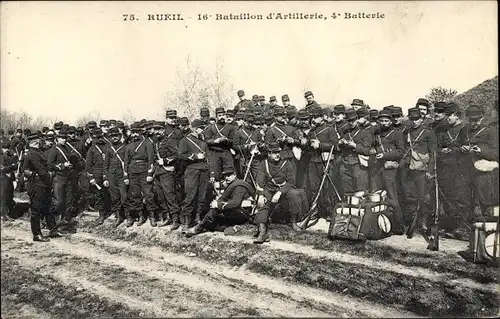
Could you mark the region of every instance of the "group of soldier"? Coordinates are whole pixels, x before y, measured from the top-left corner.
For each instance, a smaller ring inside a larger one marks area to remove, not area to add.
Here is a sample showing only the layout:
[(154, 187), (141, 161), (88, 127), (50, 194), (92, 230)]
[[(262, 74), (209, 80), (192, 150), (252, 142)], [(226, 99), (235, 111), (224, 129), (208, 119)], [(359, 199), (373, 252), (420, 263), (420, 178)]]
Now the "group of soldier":
[[(273, 95), (267, 104), (264, 97), (256, 95), (250, 100), (246, 99), (244, 91), (240, 89), (237, 93), (240, 100), (233, 109), (215, 108), (215, 117), (211, 117), (208, 107), (200, 109), (200, 118), (178, 117), (176, 110), (167, 109), (165, 121), (139, 121), (127, 126), (123, 122), (111, 120), (92, 121), (79, 128), (60, 122), (36, 132), (18, 130), (11, 136), (1, 135), (1, 206), (2, 220), (9, 219), (7, 214), (12, 207), (14, 187), (27, 189), (31, 204), (31, 227), (35, 241), (49, 241), (41, 232), (41, 219), (49, 230), (48, 237), (58, 237), (75, 229), (75, 217), (84, 210), (95, 209), (100, 213), (96, 224), (102, 224), (108, 216), (115, 215), (115, 227), (125, 222), (127, 227), (144, 225), (148, 218), (152, 227), (168, 226), (171, 231), (180, 228), (189, 237), (207, 230), (230, 230), (232, 225), (253, 222), (257, 227), (254, 243), (267, 242), (269, 221), (280, 218), (291, 225), (293, 231), (300, 231), (299, 223), (312, 202), (317, 201), (319, 217), (328, 218), (333, 206), (350, 195), (362, 196), (384, 189), (394, 209), (391, 217), (393, 235), (402, 235), (413, 219), (417, 221), (418, 232), (427, 233), (432, 220), (436, 196), (440, 198), (444, 213), (440, 226), (444, 235), (464, 240), (476, 205), (484, 216), (493, 214), (493, 207), (498, 206), (498, 129), (496, 123), (484, 125), (485, 110), (480, 106), (470, 104), (464, 111), (455, 103), (438, 102), (433, 105), (421, 97), (405, 116), (400, 106), (386, 106), (381, 110), (371, 109), (360, 99), (354, 99), (350, 106), (320, 107), (311, 91), (304, 92), (306, 106), (300, 109), (291, 105), (288, 95), (281, 96), (282, 106)], [(430, 186), (437, 181), (439, 186), (437, 195)]]

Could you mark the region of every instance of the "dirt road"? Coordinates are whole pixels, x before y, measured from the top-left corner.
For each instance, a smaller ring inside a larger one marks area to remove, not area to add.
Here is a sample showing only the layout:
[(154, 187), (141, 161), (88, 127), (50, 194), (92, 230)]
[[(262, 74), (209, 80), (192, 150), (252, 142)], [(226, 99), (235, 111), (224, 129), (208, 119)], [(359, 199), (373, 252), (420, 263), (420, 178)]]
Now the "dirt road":
[(247, 227), (240, 228), (233, 237), (219, 233), (203, 234), (189, 239), (183, 238), (179, 232), (148, 226), (127, 228), (123, 225), (114, 230), (111, 219), (101, 226), (94, 226), (95, 214), (85, 213), (79, 221), (78, 233), (46, 243), (32, 243), (28, 221), (22, 219), (2, 225), (2, 318), (80, 318), (92, 316), (206, 317), (221, 316), (378, 317), (458, 316), (493, 316), (498, 313), (498, 270), (465, 263), (451, 249), (462, 244), (444, 243), (445, 250), (435, 253), (417, 249), (413, 253), (406, 249), (408, 243), (401, 239), (357, 245), (350, 243), (328, 241), (319, 230), (293, 236), (284, 227), (275, 227), (271, 233), (273, 240), (268, 244), (257, 246), (251, 243), (251, 229)]

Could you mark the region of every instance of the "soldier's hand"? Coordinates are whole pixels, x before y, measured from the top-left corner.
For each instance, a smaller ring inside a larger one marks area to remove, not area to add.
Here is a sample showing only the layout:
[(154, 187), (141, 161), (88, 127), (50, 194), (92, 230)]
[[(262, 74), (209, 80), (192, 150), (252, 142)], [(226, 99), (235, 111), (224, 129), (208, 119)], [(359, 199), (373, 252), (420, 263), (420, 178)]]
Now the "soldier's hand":
[(473, 152), (480, 153), (481, 151), (481, 149), (476, 145), (471, 148), (471, 149)]
[(434, 177), (434, 175), (428, 172), (426, 172), (426, 179), (433, 179)]
[(259, 208), (263, 208), (264, 207), (266, 202), (266, 198), (262, 195), (260, 195), (258, 199), (257, 204)]
[(204, 153), (198, 153), (197, 155), (197, 159), (201, 160), (205, 158), (205, 157)]
[(71, 168), (73, 165), (69, 162), (64, 162), (64, 167), (67, 168)]
[(463, 145), (461, 148), (462, 151), (465, 152), (469, 152), (470, 150), (470, 146), (467, 145)]
[(213, 200), (210, 205), (211, 208), (216, 209), (218, 206), (218, 204), (216, 200)]
[(109, 181), (105, 180), (103, 182), (103, 186), (105, 187), (109, 187)]
[(157, 160), (157, 163), (161, 166), (165, 165), (164, 164), (164, 162), (163, 158), (159, 158), (161, 159)]
[(294, 143), (294, 139), (291, 137), (287, 137), (286, 140), (286, 142), (290, 144)]
[(307, 139), (306, 138), (302, 138), (301, 140), (300, 138), (301, 145), (307, 145)]
[(217, 138), (214, 140), (214, 144), (215, 142), (217, 144), (221, 142), (221, 138)]
[(352, 141), (349, 141), (347, 144), (352, 147), (355, 148), (356, 147), (356, 143)]
[(96, 184), (96, 180), (93, 178), (88, 182), (92, 185)]
[(129, 180), (127, 177), (125, 180), (124, 178), (124, 183), (125, 185), (129, 185)]
[(151, 176), (147, 176), (146, 180), (149, 184), (150, 183), (153, 181), (153, 177)]
[(376, 159), (381, 159), (385, 156), (384, 155), (383, 153), (379, 153), (377, 154), (376, 155)]
[(275, 193), (271, 200), (272, 203), (277, 203), (279, 200), (282, 194), (279, 190), (278, 192)]

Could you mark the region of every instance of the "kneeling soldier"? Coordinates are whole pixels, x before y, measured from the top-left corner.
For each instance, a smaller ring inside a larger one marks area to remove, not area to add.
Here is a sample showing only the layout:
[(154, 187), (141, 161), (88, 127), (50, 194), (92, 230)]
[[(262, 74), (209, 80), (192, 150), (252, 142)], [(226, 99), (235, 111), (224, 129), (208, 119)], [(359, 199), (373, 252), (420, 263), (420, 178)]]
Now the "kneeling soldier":
[(248, 220), (248, 216), (241, 208), (243, 200), (254, 196), (255, 191), (251, 184), (236, 177), (236, 174), (233, 169), (227, 169), (222, 173), (225, 177), (224, 183), (225, 191), (218, 200), (213, 200), (211, 203), (211, 208), (199, 224), (191, 228), (186, 232), (186, 236), (189, 237), (200, 233), (207, 229), (212, 229), (219, 224), (224, 224), (230, 226), (237, 224), (242, 224)]
[(41, 134), (36, 133), (28, 136), (29, 146), (29, 151), (23, 165), (24, 176), (28, 177), (27, 190), (30, 199), (31, 207), (31, 228), (34, 241), (46, 242), (50, 240), (43, 236), (41, 230), (41, 217), (45, 217), (47, 225), (50, 231), (49, 237), (61, 237), (56, 228), (55, 216), (50, 212), (51, 200), (51, 193), (52, 179), (47, 168), (47, 160), (44, 154), (40, 149)]
[(257, 176), (257, 192), (258, 196), (257, 205), (258, 209), (253, 222), (258, 225), (257, 239), (253, 243), (260, 244), (269, 240), (267, 234), (269, 218), (273, 210), (288, 210), (291, 214), (292, 225), (295, 225), (302, 206), (300, 194), (295, 187), (295, 172), (293, 164), (289, 160), (285, 160), (280, 157), (281, 148), (277, 142), (271, 142), (268, 146), (268, 151), (269, 157), (261, 162)]

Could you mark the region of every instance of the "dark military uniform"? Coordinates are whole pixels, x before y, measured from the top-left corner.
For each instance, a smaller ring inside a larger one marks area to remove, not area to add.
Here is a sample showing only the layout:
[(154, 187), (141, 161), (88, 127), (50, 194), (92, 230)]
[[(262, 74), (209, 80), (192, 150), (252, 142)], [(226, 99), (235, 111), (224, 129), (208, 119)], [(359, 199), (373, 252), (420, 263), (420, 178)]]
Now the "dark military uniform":
[[(71, 150), (67, 145), (56, 144), (49, 150), (48, 157), (48, 170), (54, 173), (53, 184), (53, 191), (55, 211), (61, 218), (61, 226), (67, 230), (74, 214), (73, 213), (74, 202), (73, 195), (71, 191), (71, 176), (73, 168), (74, 167), (65, 165), (65, 163), (70, 164)], [(66, 138), (68, 133), (62, 129), (57, 136), (60, 137)]]
[[(427, 229), (428, 218), (433, 211), (433, 206), (431, 201), (433, 188), (433, 183), (428, 180), (425, 174), (434, 175), (434, 165), (437, 140), (435, 133), (427, 127), (422, 124), (417, 128), (412, 127), (408, 129), (404, 137), (406, 145), (406, 155), (404, 159), (405, 178), (402, 181), (404, 188), (405, 196), (404, 211), (409, 223), (418, 213), (417, 224), (424, 233)], [(420, 112), (417, 108), (409, 109), (409, 119), (420, 117)]]
[(77, 214), (85, 209), (85, 205), (86, 199), (84, 195), (84, 187), (81, 179), (88, 179), (85, 175), (85, 162), (87, 147), (86, 142), (77, 138), (75, 139), (67, 141), (67, 145), (71, 151), (70, 154), (71, 158), (70, 159), (73, 165), (74, 169), (71, 173), (71, 192), (73, 193), (75, 206), (73, 210), (74, 213)]
[[(483, 216), (493, 216), (493, 207), (499, 206), (499, 196), (498, 181), (499, 171), (498, 164), (499, 160), (498, 155), (498, 130), (494, 127), (488, 127), (481, 123), (478, 127), (474, 128), (470, 125), (463, 128), (461, 134), (461, 144), (473, 147), (476, 146), (481, 150), (478, 152), (471, 151), (468, 155), (469, 163), (473, 165), (471, 169), (471, 178), (474, 195), (478, 202)], [(486, 168), (481, 163), (493, 164), (496, 162), (496, 165), (485, 165), (493, 167)]]
[[(244, 164), (243, 177), (244, 178), (247, 171), (248, 171), (245, 181), (253, 185), (256, 183), (256, 178), (260, 163), (266, 156), (266, 151), (264, 143), (264, 131), (262, 128), (256, 129), (252, 129), (248, 133), (246, 129), (242, 129), (237, 142), (237, 146), (243, 153), (246, 159), (246, 163)], [(257, 125), (262, 125), (263, 123), (262, 118), (256, 118), (253, 123)], [(252, 159), (252, 151), (256, 152)], [(246, 134), (250, 134), (247, 137)]]
[[(375, 136), (376, 154), (383, 154), (382, 159), (377, 159), (373, 166), (373, 175), (381, 179), (381, 189), (386, 190), (387, 194), (387, 200), (394, 209), (393, 222), (396, 233), (401, 234), (404, 232), (404, 227), (402, 217), (402, 213), (399, 200), (397, 188), (398, 188), (397, 175), (400, 161), (404, 155), (404, 142), (402, 132), (391, 126), (387, 128), (381, 126), (378, 129)], [(390, 112), (381, 111), (379, 116), (391, 117)]]
[[(14, 178), (14, 174), (17, 168), (17, 164), (13, 155), (7, 149), (6, 153), (1, 153), (0, 156), (0, 212), (3, 221), (8, 219), (8, 214), (14, 205), (14, 189), (13, 184)], [(2, 144), (2, 148), (9, 148), (9, 141), (5, 140), (1, 140), (0, 144)]]
[[(234, 164), (230, 149), (232, 148), (234, 136), (236, 129), (233, 125), (229, 124), (222, 125), (215, 123), (209, 126), (208, 126), (204, 133), (206, 143), (208, 144), (210, 152), (210, 157), (209, 161), (216, 180), (220, 180), (222, 177), (222, 171), (226, 169), (234, 169)], [(215, 143), (215, 140), (222, 137), (226, 138), (226, 140), (219, 143)]]
[[(152, 190), (154, 151), (153, 146), (147, 138), (139, 136), (138, 140), (132, 141), (126, 146), (124, 158), (125, 177), (129, 182), (129, 187), (125, 211), (128, 221), (128, 225), (132, 225), (134, 216), (139, 216), (140, 218), (138, 225), (142, 225), (146, 220), (146, 216), (143, 215), (143, 197), (146, 202), (146, 210), (150, 213), (155, 211), (154, 196)], [(134, 125), (132, 130), (139, 130), (138, 125)]]
[[(324, 123), (319, 126), (313, 128), (309, 133), (309, 140), (319, 140), (319, 148), (315, 149), (311, 147), (310, 150), (311, 157), (309, 161), (307, 172), (306, 187), (308, 198), (310, 202), (312, 202), (320, 185), (324, 170), (325, 170), (330, 152), (332, 153), (329, 164), (327, 173), (332, 179), (334, 171), (333, 153), (332, 148), (335, 148), (338, 144), (338, 140), (334, 129), (325, 123)], [(331, 184), (329, 179), (326, 179), (321, 190), (322, 194), (319, 198), (318, 209), (320, 217), (326, 218), (329, 214), (329, 209), (333, 209), (335, 192)], [(317, 111), (317, 115), (320, 115), (321, 109), (312, 110), (313, 114)]]
[[(114, 214), (117, 220), (116, 225), (119, 225), (125, 218), (124, 206), (127, 199), (127, 188), (124, 182), (123, 175), (124, 177), (124, 163), (126, 144), (120, 141), (107, 145), (104, 151), (105, 155), (104, 166), (104, 174), (106, 177), (109, 184), (109, 189), (111, 209), (111, 214)], [(116, 135), (120, 135), (117, 128), (110, 130), (111, 138)]]
[[(92, 144), (88, 150), (85, 164), (87, 175), (89, 179), (90, 186), (96, 200), (95, 207), (99, 212), (99, 223), (102, 223), (106, 217), (107, 219), (110, 204), (108, 188), (104, 187), (103, 183), (107, 178), (104, 164), (106, 160), (106, 155), (105, 150), (108, 144), (102, 139), (102, 133), (101, 129), (97, 129), (93, 131), (93, 133), (96, 139)], [(102, 189), (98, 189), (97, 185)]]
[(164, 198), (162, 205), (169, 216), (163, 216), (163, 221), (169, 221), (169, 218), (176, 225), (180, 225), (180, 199), (178, 196), (176, 189), (176, 182), (180, 182), (177, 178), (177, 171), (179, 168), (178, 158), (179, 160), (179, 143), (183, 136), (179, 129), (169, 125), (165, 126), (165, 135), (157, 143), (157, 161), (163, 161), (163, 165), (157, 162), (155, 170), (155, 183), (160, 189)]
[[(31, 230), (35, 240), (39, 240), (42, 236), (41, 227), (41, 218), (45, 218), (47, 226), (51, 232), (49, 236), (56, 233), (56, 225), (55, 216), (50, 212), (51, 200), (52, 178), (48, 171), (47, 160), (43, 152), (35, 148), (30, 148), (29, 152), (24, 162), (23, 170), (26, 176), (28, 176), (27, 191), (31, 205)], [(30, 139), (39, 138), (38, 136), (30, 136)]]
[[(341, 177), (341, 196), (343, 196), (347, 193), (354, 193), (360, 191), (365, 191), (369, 189), (368, 170), (368, 158), (373, 142), (373, 135), (370, 130), (366, 130), (357, 126), (356, 127), (347, 129), (342, 137), (343, 140), (355, 142), (356, 146), (354, 148), (348, 145), (341, 143), (339, 145), (342, 152), (341, 159), (340, 173)], [(356, 112), (353, 108), (346, 110), (346, 119), (356, 120)]]
[[(15, 154), (17, 164), (16, 169), (14, 173), (14, 179), (17, 183), (16, 190), (21, 192), (24, 191), (24, 180), (21, 168), (23, 165), (24, 157), (27, 146), (26, 140), (20, 135), (14, 136), (10, 142), (10, 149), (12, 154)], [(22, 131), (18, 130), (17, 133), (22, 133)]]
[[(257, 239), (254, 243), (262, 243), (267, 240), (267, 230), (270, 217), (273, 211), (290, 212), (290, 220), (294, 223), (297, 221), (301, 213), (302, 202), (300, 194), (295, 185), (295, 172), (292, 164), (288, 160), (280, 159), (276, 162), (271, 159), (267, 159), (261, 162), (257, 177), (257, 194), (264, 197), (266, 199), (263, 206), (258, 206), (256, 215), (253, 222), (259, 226), (259, 235)], [(270, 152), (280, 152), (279, 145), (273, 141), (268, 147)], [(281, 193), (280, 197), (277, 203), (270, 202), (277, 192)]]
[[(209, 168), (206, 158), (208, 151), (208, 144), (193, 134), (189, 134), (189, 135), (181, 139), (179, 143), (179, 157), (185, 161), (187, 166), (186, 167), (184, 175), (184, 187), (186, 191), (185, 197), (182, 206), (182, 214), (185, 227), (189, 227), (193, 220), (195, 214), (201, 214), (204, 207), (208, 188), (209, 178)], [(205, 159), (198, 159), (195, 155), (202, 152), (205, 156)], [(196, 119), (193, 123), (193, 127), (203, 125)]]
[(200, 233), (205, 229), (214, 230), (219, 226), (225, 227), (230, 226), (243, 224), (248, 221), (248, 213), (244, 211), (241, 207), (243, 200), (253, 197), (255, 193), (255, 189), (248, 183), (239, 179), (236, 179), (227, 186), (223, 193), (217, 201), (217, 208), (211, 208), (198, 225), (188, 230), (187, 236), (191, 236)]

